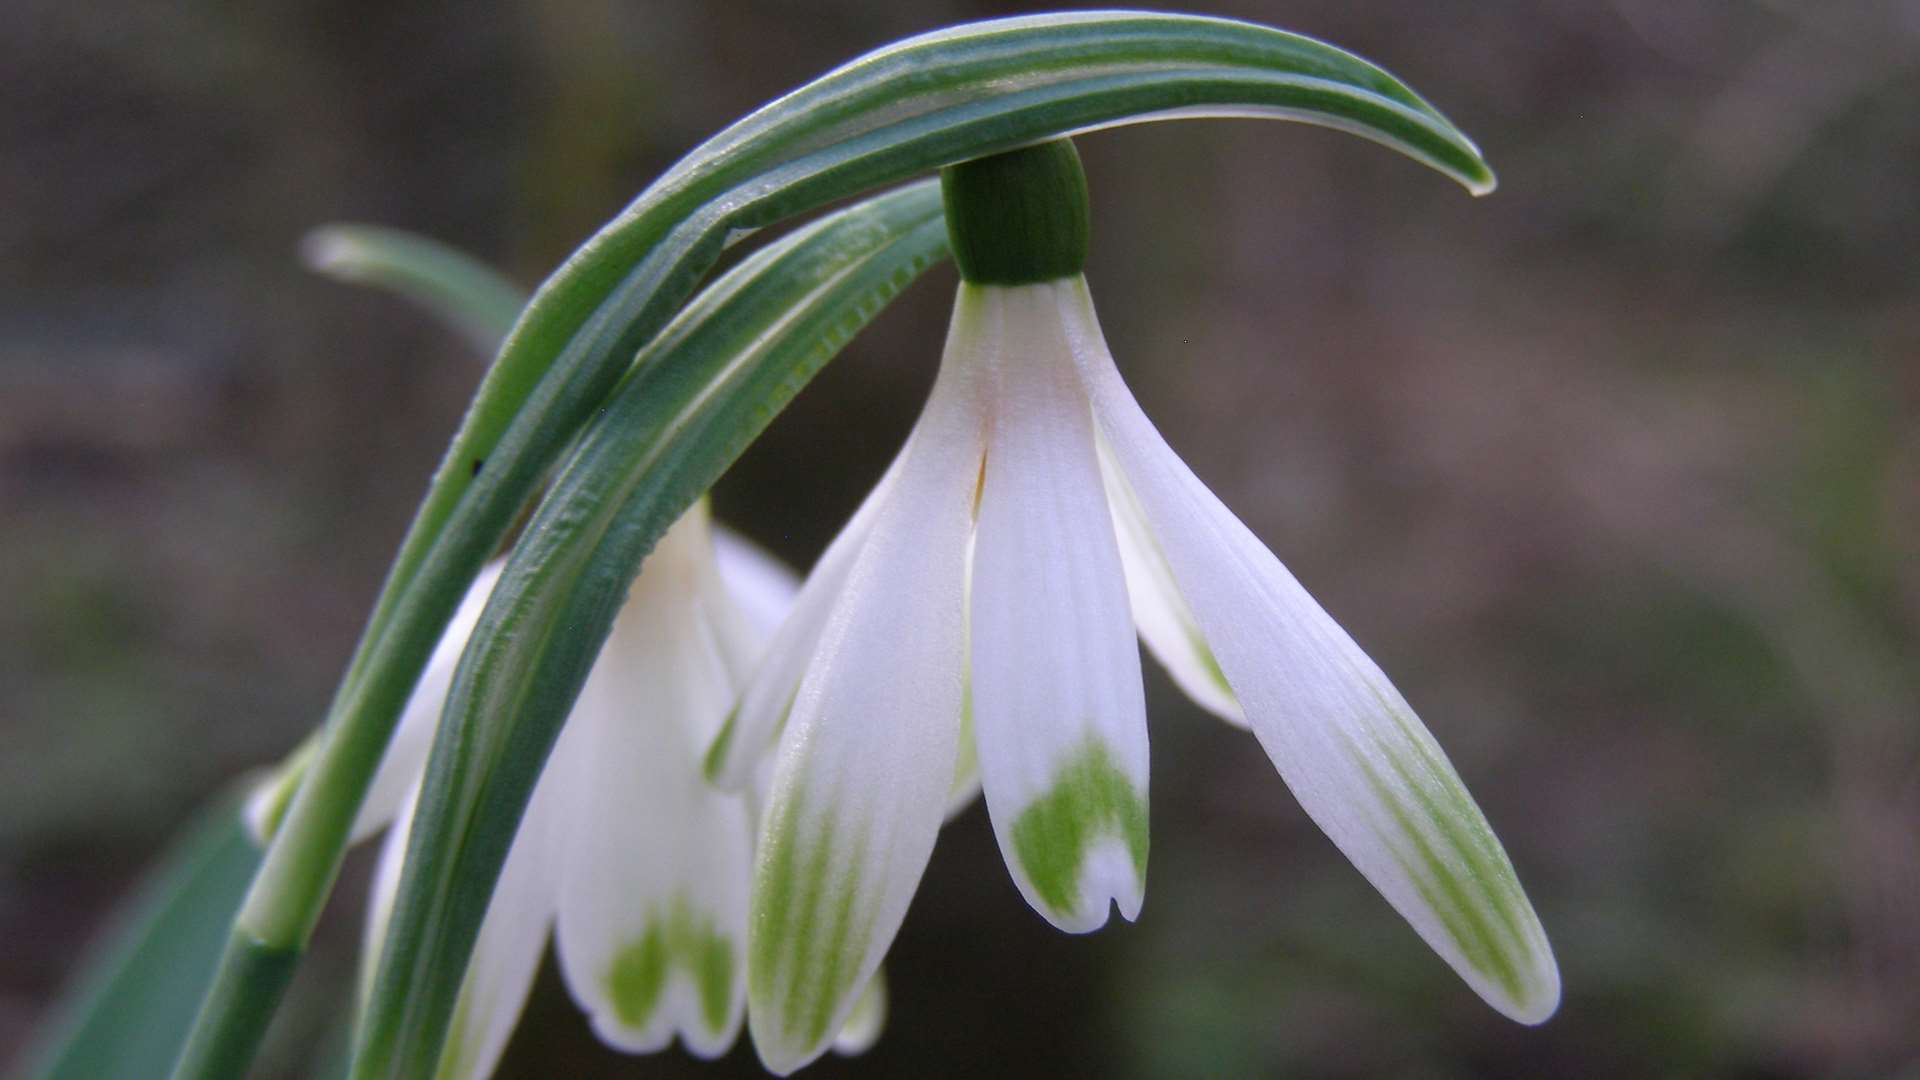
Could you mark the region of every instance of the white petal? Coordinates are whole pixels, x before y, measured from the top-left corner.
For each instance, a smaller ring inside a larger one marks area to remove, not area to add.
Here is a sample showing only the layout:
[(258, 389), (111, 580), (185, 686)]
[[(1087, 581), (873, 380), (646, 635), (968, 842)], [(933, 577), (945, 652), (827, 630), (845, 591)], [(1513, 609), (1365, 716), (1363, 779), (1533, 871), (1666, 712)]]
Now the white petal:
[(947, 362), (890, 491), (878, 503), (869, 535), (822, 632), (816, 656), (800, 685), (784, 735), (755, 864), (750, 939), (749, 1024), (764, 1065), (783, 1076), (819, 1056), (839, 1031), (896, 933), (930, 855), (955, 770), (964, 667), (963, 564), (980, 464), (980, 423), (970, 373)]
[(360, 972), (357, 990), (356, 1011), (363, 1011), (369, 1002), (398, 889), (418, 793), (417, 785), (408, 791), (401, 807), (383, 841), (372, 878), (360, 959)]
[(1133, 619), (1142, 640), (1181, 690), (1197, 704), (1234, 725), (1246, 727), (1246, 719), (1185, 602), (1153, 534), (1103, 440), (1099, 438), (1101, 472), (1116, 531)]
[(790, 611), (802, 586), (796, 574), (780, 560), (730, 529), (716, 525), (711, 531), (718, 574), (729, 595), (763, 642), (771, 638)]
[(865, 1053), (876, 1044), (884, 1029), (888, 1008), (888, 998), (883, 970), (876, 970), (832, 1044), (833, 1053), (844, 1056), (857, 1056)]
[(1547, 939), (1500, 845), (1445, 756), (1396, 690), (1343, 630), (1315, 603), (1265, 546), (1216, 499), (1167, 446), (1135, 403), (1112, 364), (1082, 285), (1076, 295), (1078, 359), (1095, 404), (1096, 417), (1188, 604), (1263, 746), (1310, 816), (1437, 952), (1493, 1007), (1520, 1022), (1540, 1023), (1558, 1007), (1559, 977)]
[[(553, 911), (553, 882), (559, 861), (554, 839), (554, 790), (543, 773), (509, 852), (477, 937), (472, 957), (459, 994), (436, 1076), (448, 1080), (480, 1080), (491, 1075), (516, 1026), (543, 954)], [(408, 791), (383, 847), (374, 876), (362, 962), (360, 1007), (366, 1004), (398, 887), (418, 788)]]
[[(950, 821), (966, 810), (981, 793), (980, 767), (973, 713), (972, 679), (970, 670), (964, 673), (965, 682), (963, 689), (955, 770), (949, 787), (946, 820)], [(975, 537), (970, 535), (967, 547), (964, 604), (970, 620)], [(964, 650), (966, 655), (971, 656), (971, 638), (969, 633)]]
[(954, 774), (949, 787), (945, 816), (949, 821), (966, 810), (982, 792), (978, 752), (972, 710), (971, 679), (964, 688)]
[(700, 774), (700, 752), (726, 711), (732, 688), (712, 628), (699, 609), (699, 577), (658, 549), (640, 575), (567, 723), (560, 749), (571, 812), (556, 934), (565, 981), (604, 1042), (635, 1053), (663, 1049), (677, 1034), (691, 1052), (707, 1058), (725, 1052), (738, 1033), (744, 1001), (744, 958), (751, 835), (744, 801), (707, 785)]
[[(711, 625), (729, 684), (729, 704), (745, 688), (773, 635), (792, 608), (800, 587), (799, 579), (781, 562), (731, 531), (712, 523), (705, 498), (697, 502), (664, 537), (659, 550), (649, 556), (649, 565), (657, 565), (663, 551), (671, 555), (678, 571), (694, 583), (694, 616)], [(709, 742), (719, 728), (702, 734)]]
[(788, 614), (764, 650), (752, 676), (706, 756), (704, 766), (708, 779), (724, 788), (737, 791), (748, 789), (784, 728), (794, 696), (814, 654), (823, 629), (871, 529), (872, 522), (915, 438), (911, 434), (901, 454), (814, 566)]
[(396, 814), (411, 787), (418, 781), (426, 762), (457, 664), (504, 564), (496, 560), (480, 571), (446, 628), (403, 711), (352, 826), (351, 841), (358, 842), (385, 826)]
[(961, 304), (979, 303), (989, 332), (980, 344), (995, 370), (989, 414), (993, 417), (978, 515), (971, 606), (973, 708), (984, 791), (1003, 856), (1027, 902), (1062, 930), (1085, 933), (1104, 925), (1113, 902), (1129, 921), (1137, 916), (1143, 896), (1148, 847), (1147, 796), (1148, 746), (1140, 668), (1120, 556), (1097, 462), (1089, 403), (1072, 366), (1057, 294), (1065, 285), (1047, 284), (1011, 288), (962, 286)]

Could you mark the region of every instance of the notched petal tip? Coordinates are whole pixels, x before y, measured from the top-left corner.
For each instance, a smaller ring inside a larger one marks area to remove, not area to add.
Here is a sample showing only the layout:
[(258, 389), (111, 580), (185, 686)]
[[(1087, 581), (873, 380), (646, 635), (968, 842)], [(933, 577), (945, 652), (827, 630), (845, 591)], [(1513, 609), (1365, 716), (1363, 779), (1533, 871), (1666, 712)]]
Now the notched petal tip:
[(1103, 743), (1091, 739), (1060, 770), (1052, 788), (1021, 811), (1007, 832), (1009, 865), (1018, 884), (1034, 909), (1063, 931), (1082, 934), (1101, 928), (1107, 920), (1110, 903), (1117, 904), (1123, 917), (1131, 921), (1138, 915), (1144, 894), (1148, 849), (1147, 798), (1115, 763)]
[(716, 928), (715, 919), (698, 917), (688, 908), (679, 905), (664, 919), (651, 920), (638, 937), (613, 955), (604, 979), (606, 1008), (594, 1008), (593, 1025), (605, 1043), (630, 1052), (647, 1053), (663, 1049), (677, 1035), (690, 1054), (708, 1059), (725, 1053), (735, 1040), (740, 1023), (743, 991), (737, 942)]

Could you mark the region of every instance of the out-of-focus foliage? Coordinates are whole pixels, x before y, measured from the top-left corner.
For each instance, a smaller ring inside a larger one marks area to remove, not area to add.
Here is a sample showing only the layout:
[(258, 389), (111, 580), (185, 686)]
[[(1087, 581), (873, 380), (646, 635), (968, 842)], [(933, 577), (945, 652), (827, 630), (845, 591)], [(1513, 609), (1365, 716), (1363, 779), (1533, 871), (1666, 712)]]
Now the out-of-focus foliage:
[[(1171, 441), (1393, 675), (1441, 738), (1507, 844), (1554, 938), (1568, 989), (1561, 1015), (1537, 1031), (1507, 1025), (1457, 984), (1302, 816), (1249, 738), (1205, 719), (1153, 674), (1155, 861), (1141, 923), (1078, 939), (1053, 933), (1019, 902), (977, 809), (950, 827), (891, 962), (892, 1028), (869, 1058), (821, 1065), (819, 1075), (1053, 1075), (1882, 1073), (1920, 1060), (1920, 724), (1920, 124), (1920, 20), (1906, 3), (1223, 3), (1207, 6), (1316, 34), (1384, 63), (1419, 87), (1487, 149), (1503, 187), (1482, 201), (1386, 151), (1326, 132), (1235, 122), (1126, 129), (1081, 140), (1097, 205), (1091, 277), (1127, 377)], [(410, 4), (91, 5), (19, 0), (0, 42), (0, 678), (0, 1062), (19, 1052), (75, 958), (168, 832), (227, 777), (289, 748), (322, 710), (414, 503), (478, 375), (464, 344), (396, 301), (311, 278), (293, 256), (307, 226), (344, 217), (412, 227), (488, 256), (529, 284), (674, 158), (734, 116), (867, 47), (937, 24), (1014, 9), (961, 3), (463, 4), (460, 17)], [(931, 378), (952, 278), (920, 284), (809, 388), (717, 490), (717, 510), (798, 564), (810, 561), (892, 454)], [(359, 863), (271, 1044), (269, 1075), (300, 1075), (330, 1031), (355, 937)], [(633, 1065), (598, 1048), (554, 977), (543, 979), (508, 1075), (609, 1075)], [(648, 1064), (660, 1076), (704, 1071), (677, 1053)], [(716, 1071), (753, 1074), (745, 1048)]]

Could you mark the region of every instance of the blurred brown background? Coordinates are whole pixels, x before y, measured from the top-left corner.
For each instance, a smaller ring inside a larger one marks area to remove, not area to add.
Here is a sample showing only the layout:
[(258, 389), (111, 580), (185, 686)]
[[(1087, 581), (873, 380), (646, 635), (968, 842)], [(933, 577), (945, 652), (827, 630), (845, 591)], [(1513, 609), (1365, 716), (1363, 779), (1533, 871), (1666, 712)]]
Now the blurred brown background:
[[(1081, 140), (1097, 203), (1093, 283), (1121, 366), (1169, 439), (1382, 663), (1445, 744), (1506, 843), (1555, 941), (1568, 992), (1559, 1017), (1537, 1031), (1503, 1022), (1454, 979), (1307, 822), (1250, 737), (1203, 718), (1152, 669), (1154, 872), (1141, 922), (1076, 940), (1047, 929), (1011, 888), (979, 808), (948, 829), (892, 959), (892, 1028), (874, 1053), (809, 1075), (968, 1076), (1867, 1076), (1920, 1068), (1920, 243), (1920, 3), (1593, 0), (1217, 3), (1208, 7), (1327, 37), (1393, 69), (1484, 145), (1503, 182), (1487, 200), (1359, 139), (1298, 126), (1222, 121), (1120, 129)], [(22, 1045), (82, 947), (172, 828), (224, 780), (289, 748), (322, 711), (393, 548), (481, 368), (461, 341), (398, 301), (311, 278), (293, 258), (303, 230), (336, 218), (399, 224), (468, 247), (531, 283), (680, 154), (731, 118), (871, 46), (935, 25), (1020, 9), (960, 2), (628, 4), (301, 2), (117, 5), (11, 0), (0, 26), (0, 1063)], [(953, 277), (942, 268), (908, 294), (811, 387), (717, 490), (718, 511), (798, 565), (813, 558), (892, 454), (932, 376)], [(266, 1075), (300, 1075), (330, 1038), (352, 962), (363, 854), (270, 1048)], [(549, 971), (503, 1073), (514, 1076), (693, 1075), (683, 1054), (628, 1060), (599, 1050)], [(717, 1072), (757, 1072), (744, 1045)]]

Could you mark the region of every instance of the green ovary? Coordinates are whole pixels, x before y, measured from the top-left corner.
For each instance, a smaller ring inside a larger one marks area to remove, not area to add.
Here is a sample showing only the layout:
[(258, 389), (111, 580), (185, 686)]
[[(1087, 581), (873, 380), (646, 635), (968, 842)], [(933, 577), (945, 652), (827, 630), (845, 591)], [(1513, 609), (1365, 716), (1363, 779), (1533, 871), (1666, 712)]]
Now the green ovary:
[(1058, 771), (1051, 789), (1022, 812), (1012, 827), (1011, 836), (1015, 854), (1040, 900), (1057, 913), (1072, 913), (1079, 894), (1079, 878), (1088, 851), (1103, 837), (1114, 836), (1125, 843), (1138, 879), (1143, 885), (1148, 851), (1147, 802), (1115, 764), (1102, 741), (1091, 736)]
[(671, 974), (676, 967), (692, 980), (699, 997), (702, 1018), (710, 1032), (718, 1033), (727, 1023), (734, 967), (734, 945), (714, 929), (711, 920), (697, 918), (684, 901), (675, 901), (665, 919), (651, 920), (639, 939), (618, 952), (605, 980), (616, 1017), (628, 1028), (644, 1027), (658, 1007)]

